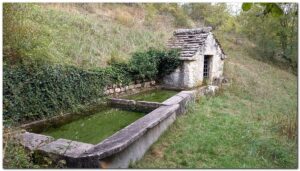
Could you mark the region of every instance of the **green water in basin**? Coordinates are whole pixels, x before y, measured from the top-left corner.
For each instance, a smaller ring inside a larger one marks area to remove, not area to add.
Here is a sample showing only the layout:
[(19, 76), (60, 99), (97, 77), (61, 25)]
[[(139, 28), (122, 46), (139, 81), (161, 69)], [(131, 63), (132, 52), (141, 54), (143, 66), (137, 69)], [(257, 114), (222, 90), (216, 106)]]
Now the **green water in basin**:
[(129, 111), (118, 109), (113, 108), (109, 108), (102, 111), (86, 117), (80, 119), (61, 126), (57, 128), (50, 128), (40, 134), (42, 134), (51, 136), (57, 139), (62, 138), (82, 142), (93, 144), (97, 144), (106, 138), (125, 127), (131, 123), (144, 116), (144, 114), (142, 113)]
[(143, 92), (128, 96), (122, 98), (124, 98), (132, 100), (143, 101), (158, 102), (162, 102), (173, 96), (179, 92), (177, 91), (171, 90), (155, 89), (156, 90), (152, 90)]

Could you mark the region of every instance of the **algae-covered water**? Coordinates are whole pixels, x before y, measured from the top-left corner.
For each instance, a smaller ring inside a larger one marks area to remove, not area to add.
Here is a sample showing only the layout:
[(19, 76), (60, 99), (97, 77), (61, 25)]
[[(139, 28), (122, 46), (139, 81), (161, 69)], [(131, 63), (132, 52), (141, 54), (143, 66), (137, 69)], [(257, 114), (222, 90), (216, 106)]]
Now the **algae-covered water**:
[(156, 90), (152, 90), (143, 92), (128, 96), (127, 96), (123, 98), (134, 100), (143, 101), (158, 102), (162, 102), (173, 96), (178, 93), (178, 91), (170, 90), (158, 89), (154, 89)]
[(113, 108), (109, 108), (94, 114), (69, 123), (57, 128), (51, 128), (41, 133), (43, 134), (51, 136), (55, 138), (61, 138), (78, 141), (92, 144), (96, 144), (100, 142), (111, 135), (125, 127), (131, 123), (144, 116), (144, 114), (142, 113), (129, 111), (118, 109)]

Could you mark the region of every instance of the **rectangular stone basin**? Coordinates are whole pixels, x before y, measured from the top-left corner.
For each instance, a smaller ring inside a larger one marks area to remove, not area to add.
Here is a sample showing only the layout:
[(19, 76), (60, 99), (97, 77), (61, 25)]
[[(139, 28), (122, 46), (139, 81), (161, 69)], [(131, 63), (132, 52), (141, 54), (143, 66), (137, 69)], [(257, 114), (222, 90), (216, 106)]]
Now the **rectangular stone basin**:
[[(111, 108), (105, 108), (100, 112), (91, 112), (83, 113), (84, 117), (77, 118), (76, 116), (74, 121), (71, 114), (64, 116), (58, 116), (51, 119), (47, 119), (23, 125), (21, 128), (25, 129), (30, 132), (20, 133), (17, 137), (20, 141), (20, 143), (29, 149), (34, 150), (49, 157), (56, 162), (62, 159), (66, 161), (66, 167), (71, 168), (128, 168), (130, 164), (141, 159), (145, 153), (150, 147), (160, 136), (176, 119), (179, 116), (187, 111), (187, 104), (195, 100), (198, 95), (201, 96), (207, 94), (211, 88), (203, 87), (196, 90), (176, 92), (177, 91), (159, 90), (150, 92), (150, 97), (161, 97), (164, 95), (151, 94), (151, 92), (163, 91), (165, 94), (174, 93), (175, 95), (160, 103), (155, 100), (156, 102), (139, 101), (124, 99), (110, 98), (109, 103), (111, 105), (121, 106), (132, 105), (133, 107), (126, 107), (136, 109), (140, 108), (142, 112), (130, 112), (126, 110)], [(149, 99), (144, 98), (140, 100), (152, 100), (148, 95), (149, 92), (140, 93)], [(139, 99), (139, 95), (131, 96), (131, 98)], [(149, 112), (143, 112), (145, 108)]]
[(155, 90), (151, 90), (135, 94), (127, 96), (124, 96), (121, 98), (126, 99), (140, 101), (158, 102), (162, 102), (178, 93), (178, 91), (171, 90), (159, 89), (153, 89)]
[(92, 115), (91, 115), (75, 120), (71, 122), (58, 127), (50, 127), (40, 133), (46, 135), (54, 137), (56, 139), (62, 138), (92, 144), (96, 144), (100, 142), (140, 118), (144, 116), (144, 113), (130, 111), (113, 108), (108, 108)]

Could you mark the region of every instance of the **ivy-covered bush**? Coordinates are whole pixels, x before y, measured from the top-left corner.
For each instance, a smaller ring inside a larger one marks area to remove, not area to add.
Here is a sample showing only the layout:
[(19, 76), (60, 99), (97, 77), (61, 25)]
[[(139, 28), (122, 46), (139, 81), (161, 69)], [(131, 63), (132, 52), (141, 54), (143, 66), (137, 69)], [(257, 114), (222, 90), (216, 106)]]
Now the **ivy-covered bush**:
[(37, 65), (20, 65), (12, 67), (5, 65), (3, 67), (4, 72), (3, 73), (4, 78), (3, 85), (3, 116), (5, 121), (20, 121), (36, 119), (57, 114), (60, 112), (72, 109), (77, 105), (91, 102), (103, 95), (103, 88), (109, 80), (104, 71), (93, 72), (69, 66), (68, 67), (59, 65), (49, 65), (45, 64)]
[(137, 79), (158, 79), (172, 71), (179, 65), (178, 54), (174, 51), (166, 51), (152, 49), (146, 52), (140, 52), (133, 54), (132, 59), (127, 63), (112, 63), (109, 67), (90, 70), (69, 66), (42, 63), (38, 64), (26, 63), (15, 65), (9, 65), (4, 62), (3, 69), (3, 116), (5, 124), (39, 119), (45, 117), (47, 117), (74, 110), (80, 105), (84, 105), (95, 102), (104, 96), (104, 90), (105, 86), (120, 83), (127, 85), (131, 82)]
[(180, 63), (179, 58), (179, 54), (177, 50), (163, 50), (151, 49), (145, 52), (138, 52), (134, 53), (129, 63), (129, 66), (132, 72), (135, 79), (159, 79), (163, 77), (164, 75), (168, 74), (178, 67)]
[(158, 65), (157, 54), (161, 52), (160, 51), (156, 51), (150, 50), (146, 52), (138, 52), (134, 53), (129, 63), (129, 66), (131, 70), (133, 73), (135, 79), (155, 79), (158, 73), (158, 69), (157, 67)]

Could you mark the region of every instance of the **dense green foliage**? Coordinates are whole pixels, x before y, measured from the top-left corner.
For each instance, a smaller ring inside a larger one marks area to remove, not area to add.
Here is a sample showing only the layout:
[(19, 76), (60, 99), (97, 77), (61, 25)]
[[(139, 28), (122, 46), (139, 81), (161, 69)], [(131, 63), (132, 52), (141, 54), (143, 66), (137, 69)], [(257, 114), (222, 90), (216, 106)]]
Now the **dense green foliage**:
[(12, 67), (7, 65), (3, 65), (3, 78), (4, 82), (3, 97), (3, 115), (4, 121), (16, 121), (21, 122), (25, 120), (39, 119), (47, 116), (56, 115), (63, 111), (67, 111), (68, 109), (72, 109), (78, 105), (82, 104), (86, 104), (94, 101), (103, 95), (103, 88), (108, 81), (108, 76), (105, 71), (99, 72), (95, 72), (84, 70), (78, 68), (55, 65), (40, 64), (38, 65), (20, 65)]
[(161, 78), (165, 75), (169, 74), (173, 71), (180, 65), (180, 61), (178, 60), (179, 54), (177, 50), (162, 51), (153, 49), (151, 49), (145, 52), (135, 52), (129, 62), (129, 66), (132, 72), (133, 72), (136, 79), (156, 79)]
[[(244, 35), (251, 40), (255, 45), (253, 49), (249, 48), (250, 53), (254, 57), (260, 58), (266, 61), (278, 63), (282, 66), (287, 65), (291, 67), (296, 74), (297, 69), (298, 53), (298, 8), (297, 4), (290, 3), (292, 4), (277, 4), (275, 12), (270, 11), (267, 7), (261, 9), (260, 5), (252, 5), (251, 9), (246, 12), (242, 12), (238, 19), (242, 29), (240, 33)], [(276, 13), (277, 7), (281, 7), (284, 11), (283, 14)]]
[[(90, 70), (69, 66), (57, 65), (40, 63), (36, 64), (27, 64), (11, 66), (4, 63), (3, 70), (4, 89), (3, 94), (3, 112), (4, 120), (9, 123), (12, 121), (22, 122), (28, 120), (32, 120), (52, 116), (57, 114), (75, 109), (80, 105), (84, 105), (96, 102), (99, 98), (103, 97), (104, 87), (108, 85), (123, 83), (123, 85), (127, 85), (137, 79), (145, 80), (148, 79), (158, 79), (165, 74), (167, 74), (176, 68), (179, 64), (178, 54), (175, 50), (167, 51), (151, 49), (145, 52), (138, 52), (134, 54), (128, 64), (124, 63), (112, 63), (109, 67)], [(166, 68), (164, 72), (160, 72), (162, 68)]]
[(251, 3), (243, 3), (242, 6), (243, 11), (249, 11), (252, 7), (254, 5), (258, 5), (262, 7), (263, 7), (263, 15), (270, 14), (272, 14), (274, 16), (282, 16), (284, 12), (283, 13), (283, 9), (282, 9), (279, 4), (275, 3), (255, 3), (257, 4)]

